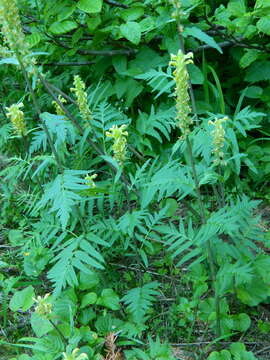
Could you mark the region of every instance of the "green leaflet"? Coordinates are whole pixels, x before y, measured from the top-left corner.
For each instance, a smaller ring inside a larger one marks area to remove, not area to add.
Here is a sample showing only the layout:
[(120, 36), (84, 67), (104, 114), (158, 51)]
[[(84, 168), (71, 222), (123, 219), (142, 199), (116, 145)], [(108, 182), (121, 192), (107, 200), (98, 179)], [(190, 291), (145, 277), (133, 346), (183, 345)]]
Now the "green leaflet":
[(125, 24), (122, 24), (120, 27), (121, 34), (127, 39), (131, 42), (136, 45), (138, 45), (141, 39), (141, 29), (139, 23), (133, 21), (129, 21)]
[(96, 13), (100, 12), (102, 8), (103, 0), (79, 0), (78, 4), (77, 2), (77, 7), (81, 10), (87, 13)]
[(146, 315), (153, 302), (156, 301), (156, 298), (159, 294), (158, 288), (160, 284), (157, 282), (152, 282), (140, 287), (129, 290), (125, 296), (121, 299), (127, 307), (127, 309), (133, 316), (135, 322), (139, 322), (144, 321), (144, 318)]
[(186, 27), (184, 31), (184, 36), (188, 36), (186, 35), (192, 36), (205, 43), (211, 47), (215, 48), (217, 50), (221, 53), (223, 53), (222, 50), (215, 40), (200, 29), (196, 27)]
[(55, 22), (51, 25), (49, 29), (52, 33), (57, 35), (59, 34), (63, 34), (69, 32), (74, 29), (77, 28), (77, 23), (73, 21), (67, 20), (60, 22)]

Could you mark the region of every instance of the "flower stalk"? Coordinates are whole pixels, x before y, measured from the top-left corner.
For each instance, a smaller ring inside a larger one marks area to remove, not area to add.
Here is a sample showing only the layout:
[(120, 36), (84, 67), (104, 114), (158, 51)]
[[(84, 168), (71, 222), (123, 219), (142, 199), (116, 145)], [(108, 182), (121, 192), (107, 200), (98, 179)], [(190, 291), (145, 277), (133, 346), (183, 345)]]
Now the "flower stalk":
[(1, 32), (3, 36), (4, 40), (4, 44), (8, 46), (10, 50), (20, 57), (25, 67), (33, 66), (35, 62), (33, 58), (31, 58), (30, 53), (30, 48), (28, 43), (23, 32), (16, 0), (0, 0), (0, 16)]
[(14, 104), (9, 107), (6, 107), (7, 112), (6, 115), (8, 119), (10, 119), (11, 122), (15, 132), (18, 136), (24, 136), (26, 133), (26, 126), (24, 116), (24, 114), (22, 110), (19, 110), (24, 106), (23, 103), (18, 103), (20, 104)]
[(178, 125), (182, 133), (182, 134), (184, 140), (190, 132), (190, 127), (193, 122), (191, 115), (190, 116), (191, 110), (189, 92), (189, 75), (185, 65), (193, 63), (193, 53), (184, 54), (180, 49), (176, 55), (171, 54), (171, 60), (169, 64), (176, 68), (173, 72), (176, 84), (175, 90), (176, 104), (177, 115), (176, 118), (178, 121)]
[(128, 132), (126, 131), (127, 125), (121, 125), (119, 128), (117, 125), (113, 125), (107, 133), (106, 131), (106, 136), (113, 139), (114, 143), (113, 143), (112, 147), (114, 154), (114, 158), (120, 165), (124, 165), (123, 164), (126, 159), (126, 155), (127, 141)]
[(87, 123), (91, 123), (92, 119), (93, 119), (92, 114), (89, 107), (87, 98), (87, 94), (85, 90), (85, 84), (80, 77), (81, 76), (76, 75), (74, 78), (74, 88), (69, 89), (74, 92), (76, 97), (76, 102), (82, 117)]

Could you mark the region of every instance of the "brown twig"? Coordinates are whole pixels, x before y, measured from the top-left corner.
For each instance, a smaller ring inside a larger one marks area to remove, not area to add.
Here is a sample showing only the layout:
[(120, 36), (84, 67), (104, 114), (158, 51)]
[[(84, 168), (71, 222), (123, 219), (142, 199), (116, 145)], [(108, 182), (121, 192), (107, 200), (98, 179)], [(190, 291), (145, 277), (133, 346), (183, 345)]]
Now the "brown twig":
[(103, 1), (110, 5), (123, 8), (126, 9), (130, 8), (129, 7), (129, 6), (118, 2), (113, 0), (105, 0)]
[(38, 63), (38, 65), (49, 66), (83, 66), (92, 65), (96, 62), (91, 61), (88, 61), (84, 62), (59, 62), (43, 63)]

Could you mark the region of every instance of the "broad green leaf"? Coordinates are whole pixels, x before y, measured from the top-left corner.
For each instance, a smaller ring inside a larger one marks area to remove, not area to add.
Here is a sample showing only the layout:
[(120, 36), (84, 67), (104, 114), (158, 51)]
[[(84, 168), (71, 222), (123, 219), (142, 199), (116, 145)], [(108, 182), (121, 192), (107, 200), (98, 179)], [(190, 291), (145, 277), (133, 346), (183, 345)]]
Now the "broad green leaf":
[(246, 89), (245, 96), (249, 98), (251, 98), (255, 99), (260, 98), (261, 94), (262, 96), (263, 90), (261, 87), (257, 86), (251, 86), (247, 88)]
[(243, 79), (248, 82), (252, 82), (265, 81), (270, 80), (270, 61), (258, 61), (254, 63), (248, 68), (245, 78)]
[(222, 50), (215, 40), (200, 29), (196, 27), (188, 27), (184, 30), (183, 34), (186, 36), (188, 35), (196, 38), (203, 42), (219, 51), (221, 53), (223, 53)]
[(89, 13), (97, 13), (101, 11), (103, 3), (103, 0), (80, 0), (77, 5), (78, 8), (83, 11)]
[(161, 202), (161, 207), (166, 207), (166, 215), (169, 216), (173, 216), (175, 213), (178, 207), (178, 204), (176, 200), (172, 198), (167, 198), (169, 199), (163, 199)]
[(86, 290), (95, 288), (98, 284), (100, 280), (98, 275), (95, 273), (94, 272), (90, 274), (88, 273), (80, 272), (80, 279), (79, 281), (81, 290)]
[(127, 56), (121, 55), (117, 55), (112, 58), (112, 63), (116, 71), (116, 72), (120, 74), (125, 72), (127, 69)]
[(86, 22), (88, 27), (89, 31), (92, 32), (101, 24), (101, 19), (99, 15), (97, 16), (88, 18)]
[(141, 29), (142, 32), (148, 32), (152, 30), (156, 27), (155, 20), (155, 18), (149, 16), (145, 18), (139, 22)]
[(245, 68), (252, 64), (258, 58), (261, 53), (261, 51), (254, 49), (246, 49), (246, 51), (244, 55), (241, 58), (239, 63), (242, 68)]
[(59, 21), (62, 21), (66, 19), (70, 16), (72, 15), (76, 8), (76, 4), (74, 3), (75, 4), (70, 4), (70, 6), (66, 6), (62, 7), (62, 8), (57, 17), (58, 22)]
[(256, 25), (259, 31), (263, 32), (265, 34), (270, 35), (270, 16), (265, 16), (263, 17), (258, 21)]
[(246, 11), (245, 0), (230, 0), (228, 6), (228, 10), (232, 15), (236, 17), (240, 17), (246, 13)]
[(24, 244), (25, 242), (25, 240), (23, 232), (21, 230), (17, 230), (13, 229), (15, 230), (10, 230), (8, 233), (8, 239), (9, 241), (12, 246), (20, 246)]
[(29, 43), (30, 47), (31, 48), (35, 46), (40, 42), (41, 38), (40, 34), (36, 32), (34, 32), (30, 35), (26, 36), (27, 42)]
[(251, 352), (246, 350), (246, 348), (244, 344), (242, 343), (236, 342), (238, 343), (232, 343), (229, 348), (231, 353), (234, 357), (234, 360), (258, 360), (258, 358), (254, 356), (255, 355)]
[(142, 7), (136, 6), (122, 11), (120, 15), (122, 19), (123, 19), (127, 22), (128, 21), (132, 21), (136, 20), (141, 17), (144, 13), (144, 9)]
[(59, 22), (55, 22), (50, 26), (49, 31), (53, 33), (54, 34), (59, 35), (57, 34), (62, 34), (72, 31), (70, 30), (74, 30), (78, 26), (76, 22), (68, 20), (64, 20), (66, 21)]
[(125, 24), (122, 24), (120, 27), (121, 34), (128, 40), (133, 43), (133, 44), (138, 45), (141, 39), (141, 30), (140, 26), (137, 22), (131, 21), (130, 21)]
[(255, 9), (261, 8), (270, 7), (270, 0), (256, 0), (255, 7)]
[(250, 306), (256, 306), (260, 303), (264, 301), (270, 294), (269, 286), (268, 285), (263, 283), (260, 278), (257, 278), (257, 280), (254, 280), (250, 283), (248, 285), (237, 288), (236, 292), (237, 296), (242, 302), (243, 303)]
[(85, 294), (82, 298), (81, 302), (81, 306), (79, 307), (84, 308), (88, 306), (88, 305), (92, 305), (96, 303), (97, 299), (97, 297), (96, 293), (92, 292)]
[(97, 301), (97, 304), (100, 305), (104, 306), (112, 310), (118, 310), (120, 307), (119, 302), (119, 298), (117, 294), (111, 289), (104, 289), (101, 294)]
[(212, 353), (208, 356), (207, 360), (231, 360), (232, 358), (230, 352), (227, 350), (223, 350), (220, 352), (216, 352), (218, 351), (210, 352)]
[(38, 315), (37, 313), (33, 312), (31, 316), (31, 326), (33, 330), (37, 337), (41, 337), (46, 334), (50, 331), (54, 329), (53, 325), (45, 318)]
[(28, 286), (28, 287), (20, 291), (16, 291), (12, 297), (10, 301), (10, 302), (9, 306), (12, 311), (17, 311), (20, 309), (24, 312), (26, 311), (33, 305), (34, 301), (33, 299), (35, 295), (33, 286)]
[(236, 330), (244, 332), (248, 330), (251, 324), (251, 320), (249, 316), (245, 313), (240, 313), (242, 314), (234, 315), (233, 318), (233, 329)]

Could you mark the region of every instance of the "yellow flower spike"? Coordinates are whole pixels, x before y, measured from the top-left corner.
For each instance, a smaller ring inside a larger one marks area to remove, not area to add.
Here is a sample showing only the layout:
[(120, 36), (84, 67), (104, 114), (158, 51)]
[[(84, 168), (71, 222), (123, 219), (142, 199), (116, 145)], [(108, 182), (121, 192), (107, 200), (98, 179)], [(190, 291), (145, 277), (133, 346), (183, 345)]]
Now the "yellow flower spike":
[(224, 154), (223, 150), (225, 139), (225, 131), (222, 124), (229, 119), (227, 118), (229, 117), (225, 117), (221, 118), (216, 118), (215, 121), (211, 121), (207, 122), (215, 128), (211, 131), (211, 135), (213, 140), (213, 145), (214, 147), (212, 152), (213, 152), (215, 158), (214, 160), (214, 164), (217, 165), (226, 165), (226, 161), (224, 161)]
[(76, 75), (74, 78), (74, 88), (69, 89), (74, 92), (76, 96), (77, 100), (77, 104), (79, 108), (80, 113), (83, 119), (88, 123), (92, 121), (92, 114), (89, 108), (87, 98), (87, 94), (85, 91), (85, 83), (81, 80), (80, 76)]
[(126, 158), (126, 149), (127, 141), (126, 137), (128, 136), (128, 132), (126, 131), (127, 125), (121, 125), (119, 128), (117, 125), (113, 125), (106, 134), (106, 136), (113, 139), (114, 143), (112, 147), (114, 153), (114, 157), (117, 162), (121, 165), (122, 165)]
[(23, 63), (26, 67), (29, 65), (34, 65), (34, 59), (26, 56), (30, 54), (29, 46), (25, 38), (22, 28), (18, 10), (16, 0), (0, 0), (0, 16), (1, 32), (4, 38), (4, 41), (12, 51), (19, 55)]
[(61, 360), (83, 360), (88, 359), (88, 357), (86, 353), (83, 353), (79, 355), (78, 356), (79, 348), (75, 348), (72, 352), (71, 356), (70, 354), (69, 356), (68, 354), (64, 352), (63, 355), (63, 359)]
[[(55, 108), (56, 114), (61, 116), (65, 116), (65, 113), (60, 106), (56, 101), (52, 101), (52, 104)], [(58, 99), (62, 104), (68, 103), (67, 102), (65, 98), (64, 98), (60, 95), (59, 94)]]
[(26, 126), (24, 118), (24, 113), (19, 109), (22, 108), (24, 106), (23, 103), (18, 103), (20, 104), (14, 104), (9, 107), (6, 107), (7, 112), (6, 114), (7, 116), (10, 120), (14, 129), (15, 133), (20, 136), (22, 136), (26, 134)]
[(85, 177), (86, 183), (89, 187), (90, 188), (92, 189), (96, 187), (96, 185), (94, 181), (93, 180), (99, 175), (95, 174), (92, 174), (94, 175), (89, 176), (91, 175), (88, 175)]
[(37, 298), (33, 298), (34, 302), (38, 303), (37, 304), (36, 308), (35, 306), (35, 311), (38, 315), (46, 317), (52, 312), (52, 304), (50, 303), (48, 303), (47, 299), (50, 295), (50, 293), (46, 293), (44, 297), (38, 296)]
[(184, 140), (190, 131), (190, 126), (192, 125), (193, 121), (190, 115), (191, 111), (190, 103), (190, 99), (188, 91), (189, 89), (189, 75), (185, 65), (193, 63), (193, 53), (190, 52), (185, 55), (180, 49), (177, 55), (171, 55), (171, 60), (169, 65), (175, 67), (175, 70), (173, 71), (173, 75), (175, 79), (176, 85), (175, 89), (176, 105), (177, 114), (176, 118), (178, 121), (178, 125), (182, 133)]

